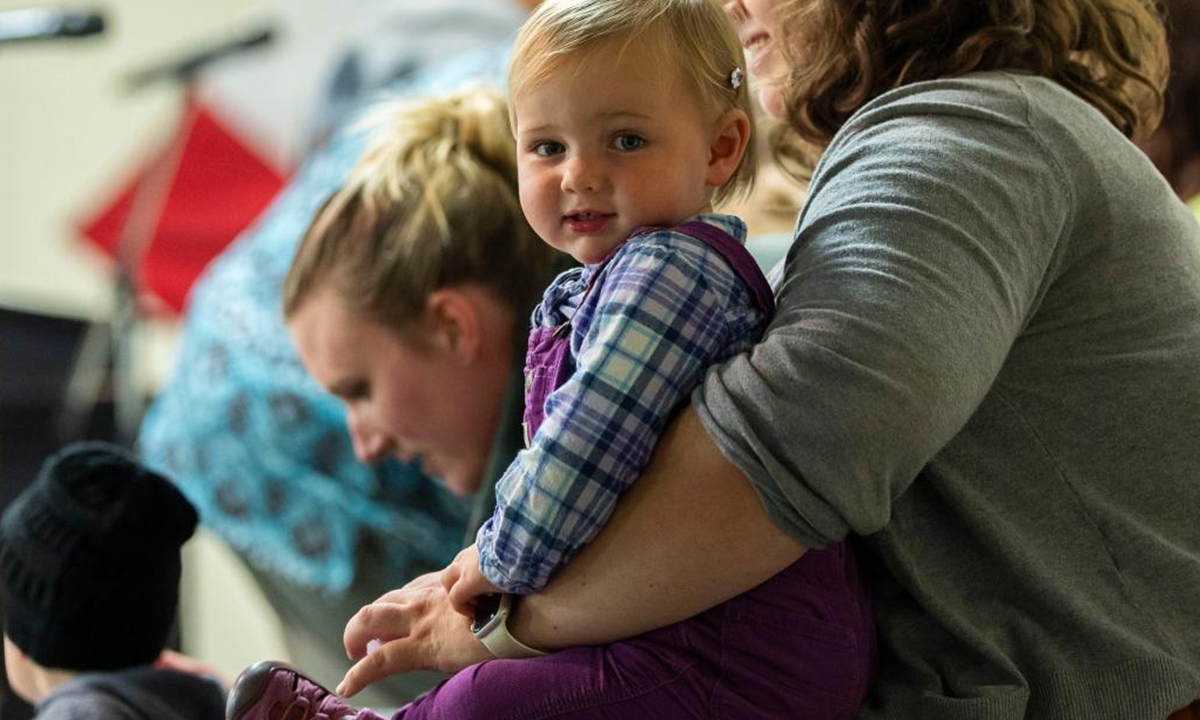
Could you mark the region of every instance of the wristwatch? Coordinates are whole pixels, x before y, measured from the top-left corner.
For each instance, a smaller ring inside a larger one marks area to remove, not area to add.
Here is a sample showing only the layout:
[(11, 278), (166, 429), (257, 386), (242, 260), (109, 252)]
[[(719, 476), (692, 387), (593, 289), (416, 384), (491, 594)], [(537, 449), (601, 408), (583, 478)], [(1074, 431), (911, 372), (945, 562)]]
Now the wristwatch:
[(496, 658), (526, 658), (546, 655), (546, 653), (526, 645), (510, 634), (506, 624), (515, 599), (511, 594), (490, 594), (481, 596), (476, 599), (475, 615), (471, 628), (473, 634)]

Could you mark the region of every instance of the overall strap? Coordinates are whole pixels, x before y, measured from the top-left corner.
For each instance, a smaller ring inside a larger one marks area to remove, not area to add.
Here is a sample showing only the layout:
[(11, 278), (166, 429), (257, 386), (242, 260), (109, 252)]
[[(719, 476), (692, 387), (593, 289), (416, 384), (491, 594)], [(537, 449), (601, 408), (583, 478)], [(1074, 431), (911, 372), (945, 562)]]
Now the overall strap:
[(745, 246), (727, 232), (705, 222), (693, 220), (679, 225), (673, 229), (700, 240), (716, 251), (726, 260), (752, 293), (760, 309), (768, 315), (773, 315), (775, 308), (774, 295), (762, 271)]
[[(592, 289), (596, 283), (596, 278), (600, 277), (601, 272), (604, 272), (605, 267), (615, 254), (617, 254), (617, 250), (613, 250), (604, 259), (600, 260), (600, 264), (592, 273), (592, 277), (588, 277), (588, 283), (583, 287), (583, 291), (580, 295), (580, 299), (575, 306), (575, 312), (578, 312), (578, 308), (583, 307), (583, 302), (588, 299), (588, 295), (592, 294)], [(565, 337), (571, 330), (571, 323), (575, 318), (573, 313), (571, 318), (554, 328), (554, 337)]]

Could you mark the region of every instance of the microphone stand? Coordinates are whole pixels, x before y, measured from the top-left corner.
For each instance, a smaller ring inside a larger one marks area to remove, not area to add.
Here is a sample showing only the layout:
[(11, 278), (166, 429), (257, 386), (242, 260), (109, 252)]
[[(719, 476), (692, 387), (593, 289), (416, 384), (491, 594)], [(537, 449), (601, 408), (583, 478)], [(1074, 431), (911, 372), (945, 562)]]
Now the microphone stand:
[[(163, 82), (180, 87), (181, 103), (176, 132), (140, 175), (134, 190), (130, 208), (119, 233), (115, 258), (116, 272), (112, 318), (107, 328), (94, 324), (89, 329), (76, 359), (67, 388), (59, 430), (62, 438), (77, 437), (87, 413), (95, 406), (103, 380), (104, 366), (109, 367), (112, 387), (114, 435), (117, 442), (130, 446), (135, 442), (146, 403), (146, 396), (138, 382), (141, 370), (136, 345), (140, 323), (138, 292), (142, 285), (142, 261), (158, 230), (198, 109), (197, 79), (200, 73), (214, 63), (246, 50), (263, 46), (273, 38), (273, 29), (263, 28), (176, 59), (131, 73), (124, 80), (125, 92), (136, 93)], [(92, 370), (98, 365), (101, 369), (98, 373)]]
[(100, 12), (70, 9), (36, 8), (24, 8), (25, 9), (0, 10), (0, 45), (36, 41), (74, 39), (102, 34), (105, 29), (105, 17)]

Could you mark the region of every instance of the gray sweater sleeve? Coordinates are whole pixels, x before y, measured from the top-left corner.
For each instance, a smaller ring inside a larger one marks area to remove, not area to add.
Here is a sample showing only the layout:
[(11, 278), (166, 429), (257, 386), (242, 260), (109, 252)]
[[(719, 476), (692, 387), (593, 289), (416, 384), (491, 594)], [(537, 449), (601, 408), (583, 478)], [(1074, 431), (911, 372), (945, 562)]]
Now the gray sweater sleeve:
[(1060, 171), (1023, 120), (1019, 96), (985, 110), (949, 83), (939, 93), (895, 92), (861, 110), (831, 144), (816, 171), (778, 293), (778, 313), (760, 346), (711, 372), (692, 398), (703, 424), (725, 454), (755, 485), (773, 522), (808, 546), (819, 546), (852, 532), (868, 535), (888, 523), (893, 505), (927, 461), (962, 428), (984, 397), (1061, 258), (1060, 238), (1071, 221), (1072, 201)]

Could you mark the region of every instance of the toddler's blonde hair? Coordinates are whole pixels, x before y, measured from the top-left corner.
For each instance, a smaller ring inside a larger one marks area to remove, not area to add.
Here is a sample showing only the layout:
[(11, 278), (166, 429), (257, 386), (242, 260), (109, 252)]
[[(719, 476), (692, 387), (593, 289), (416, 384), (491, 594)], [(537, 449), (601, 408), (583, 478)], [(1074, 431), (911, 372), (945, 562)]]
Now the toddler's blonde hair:
[[(676, 69), (707, 111), (719, 114), (734, 108), (743, 110), (753, 126), (754, 111), (749, 92), (744, 53), (732, 24), (714, 0), (546, 0), (527, 20), (515, 42), (508, 80), (510, 97), (516, 100), (525, 89), (545, 80), (550, 74), (565, 67), (576, 67), (578, 61), (615, 44), (623, 50), (636, 42), (646, 44), (660, 55), (657, 67)], [(749, 190), (753, 184), (756, 161), (753, 142), (749, 144), (737, 170), (714, 194), (714, 203)]]
[(479, 283), (493, 290), (523, 318), (552, 276), (556, 253), (535, 235), (523, 217), (517, 197), (515, 153), (504, 96), (493, 90), (474, 90), (450, 96), (385, 105), (366, 120), (378, 133), (341, 188), (327, 200), (304, 235), (284, 285), (283, 312), (289, 319), (317, 286), (330, 281), (353, 313), (401, 333), (423, 314), (429, 296), (434, 290), (465, 283)]

